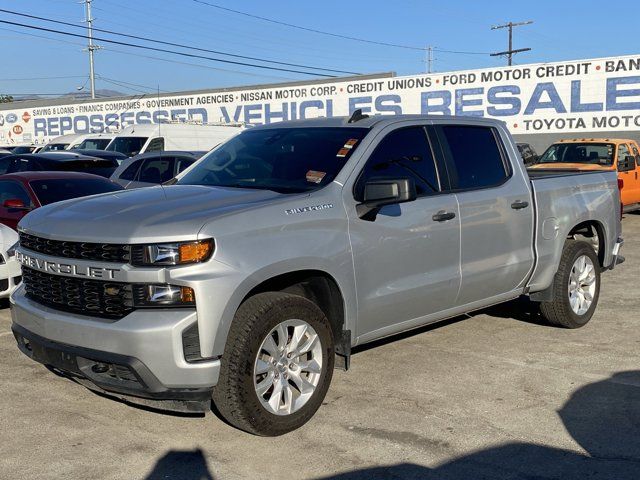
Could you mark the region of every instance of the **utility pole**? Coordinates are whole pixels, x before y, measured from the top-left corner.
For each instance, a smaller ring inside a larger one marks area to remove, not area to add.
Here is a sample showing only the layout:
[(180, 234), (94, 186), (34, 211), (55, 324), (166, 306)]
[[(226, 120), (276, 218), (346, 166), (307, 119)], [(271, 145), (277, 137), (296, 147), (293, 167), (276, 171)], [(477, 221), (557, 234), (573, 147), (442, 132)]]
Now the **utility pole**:
[(95, 93), (95, 82), (94, 59), (94, 51), (102, 48), (93, 44), (93, 30), (92, 25), (94, 20), (91, 13), (91, 6), (92, 0), (84, 0), (85, 7), (86, 11), (86, 19), (88, 34), (88, 45), (87, 49), (89, 54), (89, 64), (90, 86), (91, 98), (94, 99), (96, 98)]
[(425, 62), (427, 66), (427, 73), (432, 73), (433, 71), (433, 64), (434, 60), (433, 55), (433, 47), (431, 46), (427, 46), (426, 49), (426, 57)]
[(532, 21), (527, 21), (523, 22), (519, 22), (517, 23), (509, 22), (505, 24), (491, 27), (492, 30), (495, 30), (504, 28), (508, 28), (508, 50), (501, 52), (491, 54), (491, 56), (507, 56), (508, 64), (510, 67), (512, 64), (512, 60), (513, 54), (532, 50), (529, 48), (513, 49), (513, 27), (521, 26), (531, 24), (534, 22)]

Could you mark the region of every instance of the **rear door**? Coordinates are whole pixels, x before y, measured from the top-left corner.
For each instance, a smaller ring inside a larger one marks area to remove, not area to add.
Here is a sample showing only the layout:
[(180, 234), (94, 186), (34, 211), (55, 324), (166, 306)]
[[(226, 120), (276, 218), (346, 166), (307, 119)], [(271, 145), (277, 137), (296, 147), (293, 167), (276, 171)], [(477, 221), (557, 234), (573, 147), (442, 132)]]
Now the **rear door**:
[(461, 289), (456, 303), (460, 306), (475, 303), (491, 303), (492, 298), (505, 295), (523, 286), (534, 262), (533, 242), (534, 212), (529, 181), (518, 158), (512, 155), (517, 162), (512, 165), (505, 147), (510, 144), (506, 134), (490, 126), (468, 125), (434, 121), (436, 131), (445, 158), (452, 189), (457, 199), (460, 212), (461, 234)]
[(349, 216), (349, 231), (355, 268), (358, 308), (357, 335), (365, 341), (427, 322), (424, 317), (453, 307), (460, 283), (459, 256), (460, 225), (455, 194), (442, 192), (440, 171), (436, 166), (436, 160), (424, 126), (397, 127), (393, 125), (386, 128), (378, 136), (378, 143), (367, 150), (368, 159), (358, 176), (353, 190), (345, 188), (347, 206), (359, 201), (366, 180), (408, 178), (415, 180), (418, 197), (415, 201), (382, 207), (374, 219), (359, 218), (354, 207)]

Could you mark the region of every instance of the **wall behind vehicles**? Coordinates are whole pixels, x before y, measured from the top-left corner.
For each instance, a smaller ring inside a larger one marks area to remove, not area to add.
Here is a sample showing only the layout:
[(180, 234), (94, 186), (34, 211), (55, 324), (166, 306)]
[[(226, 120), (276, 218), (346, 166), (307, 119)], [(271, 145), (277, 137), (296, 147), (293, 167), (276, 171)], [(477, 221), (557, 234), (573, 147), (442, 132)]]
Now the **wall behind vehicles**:
[(97, 101), (44, 100), (1, 105), (0, 110), (0, 143), (44, 143), (56, 136), (72, 133), (87, 133), (120, 129), (132, 124), (151, 124), (172, 121), (270, 123), (311, 117), (348, 115), (358, 108), (369, 114), (446, 114), (490, 117), (505, 121), (509, 130), (523, 140), (522, 135), (557, 135), (563, 137), (606, 135), (610, 132), (632, 132), (640, 130), (640, 55), (616, 57), (396, 77), (390, 74), (238, 88), (159, 95), (144, 95)]

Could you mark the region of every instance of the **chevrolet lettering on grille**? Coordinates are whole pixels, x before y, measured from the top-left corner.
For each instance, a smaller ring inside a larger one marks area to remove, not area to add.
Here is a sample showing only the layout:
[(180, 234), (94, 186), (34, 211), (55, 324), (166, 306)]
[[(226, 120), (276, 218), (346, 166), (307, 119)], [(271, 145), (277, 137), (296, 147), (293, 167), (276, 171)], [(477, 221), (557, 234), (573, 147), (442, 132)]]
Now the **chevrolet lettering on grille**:
[(88, 265), (78, 265), (70, 263), (65, 263), (47, 260), (23, 253), (18, 250), (16, 253), (16, 260), (21, 264), (27, 267), (44, 272), (63, 275), (67, 275), (77, 277), (93, 278), (112, 279), (116, 279), (116, 274), (121, 269), (101, 267)]

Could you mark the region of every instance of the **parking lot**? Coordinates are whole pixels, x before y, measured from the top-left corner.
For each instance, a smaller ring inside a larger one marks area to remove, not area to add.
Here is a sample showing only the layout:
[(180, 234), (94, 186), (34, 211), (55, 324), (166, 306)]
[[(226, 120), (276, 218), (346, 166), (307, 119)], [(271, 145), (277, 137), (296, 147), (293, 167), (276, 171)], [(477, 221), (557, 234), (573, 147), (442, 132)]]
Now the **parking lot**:
[(515, 302), (462, 318), (458, 318), (358, 350), (349, 372), (337, 371), (324, 405), (306, 426), (281, 438), (257, 438), (229, 427), (211, 413), (204, 417), (160, 414), (132, 407), (99, 396), (27, 359), (17, 349), (10, 331), (10, 312), (5, 306), (0, 315), (0, 478), (133, 479), (335, 478), (340, 479), (407, 478), (468, 479), (489, 478), (638, 479), (640, 475), (640, 335), (638, 329), (640, 262), (640, 215), (629, 214), (623, 221), (626, 263), (604, 277), (599, 306), (590, 325), (573, 331), (547, 327), (526, 304)]

